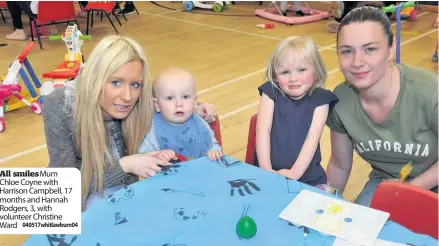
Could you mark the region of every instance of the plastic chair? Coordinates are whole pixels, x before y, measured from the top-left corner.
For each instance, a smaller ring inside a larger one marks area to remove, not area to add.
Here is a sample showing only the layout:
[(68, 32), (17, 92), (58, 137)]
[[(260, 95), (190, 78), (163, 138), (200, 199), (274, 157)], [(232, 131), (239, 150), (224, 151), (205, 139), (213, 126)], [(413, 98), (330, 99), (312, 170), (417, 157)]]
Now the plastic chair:
[(66, 23), (68, 26), (70, 22), (75, 22), (79, 29), (79, 24), (77, 20), (73, 1), (39, 1), (38, 6), (38, 14), (36, 19), (30, 17), (30, 22), (31, 35), (32, 41), (34, 41), (33, 30), (33, 26), (37, 28), (36, 32), (39, 43), (41, 49), (43, 49), (39, 29), (39, 27), (44, 26)]
[[(114, 8), (117, 2), (113, 1), (109, 1), (111, 2), (88, 2), (88, 4), (81, 10), (86, 11), (87, 11), (87, 22), (86, 33), (88, 36), (89, 30), (89, 26), (93, 27), (94, 12), (100, 12), (101, 14), (104, 13), (107, 17), (109, 21), (116, 33), (117, 34), (119, 34), (118, 30), (117, 30), (112, 21), (109, 15), (110, 14), (112, 14), (116, 19), (120, 26), (122, 25), (117, 16), (114, 12)], [(89, 21), (90, 19), (90, 11), (91, 13), (91, 22)]]
[(390, 213), (390, 219), (411, 230), (416, 233), (426, 234), (438, 239), (438, 194), (428, 190), (423, 189), (419, 187), (404, 183), (385, 181), (379, 184), (374, 194), (370, 207), (379, 210)]
[[(135, 5), (135, 1), (132, 1), (132, 5), (137, 14), (138, 15), (139, 15), (139, 11), (137, 9)], [(118, 4), (120, 4), (125, 1), (117, 1)], [(125, 19), (126, 21), (126, 19), (125, 15), (123, 15)]]
[(215, 137), (218, 142), (218, 144), (222, 146), (222, 142), (220, 126), (220, 122), (218, 117), (216, 117), (216, 120), (210, 123), (209, 124), (213, 132)]
[(252, 116), (250, 122), (248, 135), (247, 148), (245, 161), (246, 163), (254, 165), (254, 159), (256, 151), (255, 147), (256, 143), (256, 128), (257, 118), (257, 114), (256, 114)]

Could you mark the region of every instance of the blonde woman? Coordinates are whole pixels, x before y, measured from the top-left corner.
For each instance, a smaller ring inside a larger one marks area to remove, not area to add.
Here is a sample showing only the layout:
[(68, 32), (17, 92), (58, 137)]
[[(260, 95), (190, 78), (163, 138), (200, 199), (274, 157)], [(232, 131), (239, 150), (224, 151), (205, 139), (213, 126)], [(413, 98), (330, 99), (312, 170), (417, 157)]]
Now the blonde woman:
[(273, 53), (268, 65), (266, 76), (267, 81), (258, 88), (261, 96), (258, 112), (256, 134), (256, 153), (255, 164), (267, 170), (276, 172), (291, 179), (295, 179), (310, 185), (325, 185), (327, 180), (324, 170), (320, 164), (321, 158), (319, 143), (322, 132), (330, 110), (338, 100), (332, 92), (323, 88), (327, 76), (325, 66), (315, 44), (310, 37), (289, 37), (280, 42)]
[[(137, 42), (127, 37), (109, 36), (99, 42), (88, 59), (77, 81), (75, 88), (67, 87), (56, 90), (45, 99), (43, 113), (46, 139), (50, 160), (49, 167), (74, 167), (81, 170), (82, 180), (82, 202), (83, 210), (93, 202), (105, 195), (120, 189), (122, 185), (136, 182), (139, 177), (147, 178), (153, 176), (161, 170), (161, 166), (170, 164), (158, 158), (159, 151), (145, 154), (136, 154), (143, 139), (150, 129), (153, 111), (152, 88), (147, 60), (141, 47)], [(197, 108), (198, 113), (207, 121), (211, 121), (216, 115), (212, 105), (204, 105)]]

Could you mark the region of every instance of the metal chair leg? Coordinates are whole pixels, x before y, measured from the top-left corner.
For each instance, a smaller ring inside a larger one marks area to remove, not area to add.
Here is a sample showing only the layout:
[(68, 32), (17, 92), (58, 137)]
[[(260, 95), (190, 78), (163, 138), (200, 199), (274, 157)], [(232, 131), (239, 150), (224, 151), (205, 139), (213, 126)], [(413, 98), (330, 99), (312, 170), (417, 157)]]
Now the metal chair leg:
[(113, 10), (112, 14), (116, 17), (115, 18), (118, 22), (121, 27), (122, 25), (117, 16), (114, 12)]
[(2, 17), (4, 23), (6, 23), (6, 20), (3, 13), (3, 10), (0, 9), (0, 13)]
[(90, 12), (92, 11), (87, 11), (87, 20), (86, 31), (86, 35), (90, 34), (89, 33), (89, 24)]
[(108, 19), (116, 32), (116, 34), (119, 34), (118, 30), (117, 30), (112, 21), (110, 17), (107, 13), (105, 13)]
[(35, 25), (37, 37), (39, 42), (40, 48), (41, 49), (43, 49), (42, 43), (39, 30), (38, 24), (37, 24), (35, 20)]

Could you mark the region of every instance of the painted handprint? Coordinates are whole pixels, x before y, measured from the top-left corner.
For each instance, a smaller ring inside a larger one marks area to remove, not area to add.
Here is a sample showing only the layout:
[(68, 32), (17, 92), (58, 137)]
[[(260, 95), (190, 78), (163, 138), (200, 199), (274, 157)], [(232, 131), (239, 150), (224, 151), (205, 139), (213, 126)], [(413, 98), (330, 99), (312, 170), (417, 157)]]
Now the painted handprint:
[[(234, 196), (235, 194), (235, 190), (242, 196), (248, 195), (252, 195), (255, 191), (260, 191), (260, 188), (254, 183), (249, 180), (253, 180), (251, 179), (238, 179), (236, 180), (228, 181), (231, 187), (231, 191), (230, 196)], [(254, 191), (252, 193), (252, 190), (249, 188), (253, 188)]]

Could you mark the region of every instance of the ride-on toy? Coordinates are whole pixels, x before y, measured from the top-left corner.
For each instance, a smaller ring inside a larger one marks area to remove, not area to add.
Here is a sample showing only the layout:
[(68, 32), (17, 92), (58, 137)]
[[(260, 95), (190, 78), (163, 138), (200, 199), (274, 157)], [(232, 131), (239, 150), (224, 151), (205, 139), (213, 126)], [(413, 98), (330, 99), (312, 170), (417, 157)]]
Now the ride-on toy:
[(44, 97), (50, 94), (54, 90), (61, 87), (70, 85), (79, 74), (80, 69), (84, 62), (81, 48), (83, 44), (83, 40), (91, 40), (91, 36), (87, 35), (82, 35), (81, 31), (78, 29), (76, 24), (70, 24), (67, 28), (65, 32), (61, 35), (50, 36), (49, 40), (55, 41), (62, 40), (64, 41), (67, 47), (68, 52), (65, 56), (64, 61), (60, 64), (53, 70), (42, 75), (44, 78), (49, 79), (43, 83), (40, 89), (40, 102), (44, 102)]
[(195, 8), (208, 9), (212, 9), (216, 12), (220, 12), (228, 8), (228, 6), (230, 3), (230, 1), (184, 1), (184, 7), (186, 11), (190, 11), (194, 9)]
[[(34, 113), (38, 114), (42, 114), (42, 106), (40, 102), (36, 98), (38, 97), (36, 92), (33, 86), (29, 80), (24, 69), (25, 67), (34, 81), (34, 83), (37, 88), (41, 86), (38, 79), (35, 74), (27, 58), (27, 56), (32, 48), (34, 42), (29, 42), (25, 49), (21, 52), (14, 62), (12, 63), (8, 69), (8, 72), (3, 81), (0, 85), (0, 132), (5, 131), (6, 127), (6, 123), (4, 117), (4, 112), (8, 110), (4, 110), (10, 102), (9, 97), (14, 96), (18, 101), (23, 103), (31, 109)], [(34, 100), (33, 102), (29, 102), (23, 95), (19, 95), (22, 91), (22, 87), (19, 83), (19, 78), (18, 74), (22, 78), (31, 95)], [(18, 108), (17, 103), (19, 102), (14, 102), (15, 106), (13, 107)]]

